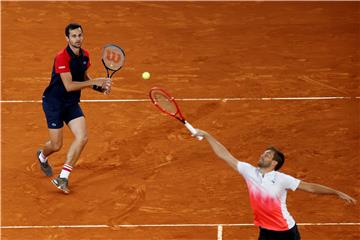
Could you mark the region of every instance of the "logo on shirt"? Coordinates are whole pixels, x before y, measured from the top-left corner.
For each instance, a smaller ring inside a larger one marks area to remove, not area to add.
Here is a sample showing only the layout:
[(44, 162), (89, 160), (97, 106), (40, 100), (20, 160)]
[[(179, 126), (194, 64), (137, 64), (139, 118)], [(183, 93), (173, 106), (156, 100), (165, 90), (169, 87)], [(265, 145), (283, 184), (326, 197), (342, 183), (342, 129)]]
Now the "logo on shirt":
[(51, 126), (56, 127), (56, 123), (51, 123)]
[(85, 61), (82, 63), (85, 65), (88, 63)]
[(65, 69), (65, 66), (59, 66), (58, 69)]

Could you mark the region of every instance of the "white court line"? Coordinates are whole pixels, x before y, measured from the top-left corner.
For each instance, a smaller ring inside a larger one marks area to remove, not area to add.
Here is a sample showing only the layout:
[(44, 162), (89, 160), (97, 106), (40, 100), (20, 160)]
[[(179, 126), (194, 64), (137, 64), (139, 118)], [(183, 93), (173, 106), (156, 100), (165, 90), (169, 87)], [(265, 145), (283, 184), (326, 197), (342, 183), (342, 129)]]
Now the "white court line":
[[(128, 224), (110, 225), (103, 224), (95, 225), (40, 225), (30, 226), (32, 225), (26, 226), (0, 226), (1, 229), (39, 229), (60, 228), (130, 228), (153, 227), (218, 227), (218, 234), (221, 226), (221, 233), (224, 226), (225, 227), (233, 227), (252, 226), (256, 225), (249, 223), (244, 223), (242, 224), (140, 224), (136, 225), (136, 224), (132, 225)], [(298, 226), (360, 226), (360, 222), (340, 222), (338, 223), (297, 223)]]
[[(176, 101), (296, 101), (301, 100), (299, 101), (314, 100), (341, 100), (360, 99), (360, 96), (352, 97), (345, 97), (341, 96), (337, 97), (333, 96), (325, 96), (323, 97), (261, 97), (255, 98), (257, 97), (251, 98), (244, 97), (228, 98), (177, 98)], [(151, 99), (97, 99), (99, 100), (93, 99), (85, 99), (80, 102), (89, 103), (106, 103), (127, 102), (149, 102)], [(0, 103), (41, 103), (43, 100), (0, 100)]]
[(222, 225), (218, 225), (217, 238), (217, 240), (222, 240), (223, 228), (223, 226)]

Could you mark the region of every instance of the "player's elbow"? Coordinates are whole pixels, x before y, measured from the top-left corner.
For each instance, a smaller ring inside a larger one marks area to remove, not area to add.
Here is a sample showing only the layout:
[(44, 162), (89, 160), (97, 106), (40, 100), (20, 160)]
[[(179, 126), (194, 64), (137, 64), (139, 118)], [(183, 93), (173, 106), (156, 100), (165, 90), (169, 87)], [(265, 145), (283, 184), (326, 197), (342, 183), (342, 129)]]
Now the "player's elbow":
[(234, 158), (227, 157), (226, 158), (222, 158), (229, 166), (236, 170), (237, 170), (237, 160), (232, 159)]
[(310, 185), (307, 189), (308, 192), (312, 193), (316, 193), (316, 189), (312, 186)]
[(316, 192), (316, 188), (315, 188), (314, 184), (305, 182), (303, 181), (302, 180), (299, 186), (299, 189), (307, 192), (314, 193)]
[(71, 84), (64, 84), (65, 90), (68, 92), (74, 91), (74, 90)]

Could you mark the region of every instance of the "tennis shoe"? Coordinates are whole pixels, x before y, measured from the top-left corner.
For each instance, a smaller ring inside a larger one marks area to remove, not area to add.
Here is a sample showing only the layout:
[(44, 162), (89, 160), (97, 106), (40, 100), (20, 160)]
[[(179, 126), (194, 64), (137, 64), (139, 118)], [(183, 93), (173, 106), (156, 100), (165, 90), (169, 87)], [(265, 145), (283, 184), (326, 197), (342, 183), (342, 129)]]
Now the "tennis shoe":
[(60, 176), (59, 176), (56, 178), (51, 180), (51, 181), (58, 189), (62, 191), (66, 194), (68, 194), (70, 191), (68, 187), (68, 179), (66, 178), (60, 178)]
[(49, 161), (43, 162), (41, 162), (40, 159), (40, 155), (42, 152), (42, 151), (40, 148), (37, 152), (37, 158), (39, 162), (41, 170), (43, 171), (46, 176), (51, 176), (53, 175), (52, 168), (48, 162)]

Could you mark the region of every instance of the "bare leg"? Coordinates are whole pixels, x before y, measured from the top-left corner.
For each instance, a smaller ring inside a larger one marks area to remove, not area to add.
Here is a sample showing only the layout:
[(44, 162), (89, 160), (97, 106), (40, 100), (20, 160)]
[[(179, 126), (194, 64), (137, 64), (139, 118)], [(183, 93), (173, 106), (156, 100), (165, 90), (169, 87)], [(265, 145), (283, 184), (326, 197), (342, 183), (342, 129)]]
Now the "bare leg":
[(53, 179), (52, 182), (56, 187), (65, 193), (68, 194), (70, 191), (68, 187), (68, 180), (69, 176), (81, 153), (87, 142), (87, 132), (85, 119), (83, 116), (72, 120), (68, 124), (70, 129), (74, 136), (74, 139), (69, 148), (65, 162), (65, 163), (60, 174), (57, 178)]
[(45, 145), (43, 151), (44, 156), (47, 157), (51, 155), (51, 154), (60, 150), (62, 146), (63, 142), (63, 128), (59, 128), (61, 129), (49, 129), (49, 141), (45, 143)]
[(52, 168), (48, 162), (47, 157), (51, 155), (51, 154), (60, 150), (62, 146), (63, 133), (62, 128), (60, 129), (49, 129), (49, 141), (45, 143), (44, 149), (38, 150), (37, 155), (39, 162), (41, 170), (43, 171), (46, 176), (52, 176), (53, 172), (52, 173)]
[(68, 165), (74, 166), (79, 158), (80, 155), (87, 142), (87, 131), (85, 118), (83, 116), (72, 120), (68, 123), (68, 125), (73, 134), (75, 139), (74, 140), (71, 145), (68, 151), (67, 156), (65, 163), (66, 164), (70, 164)]

